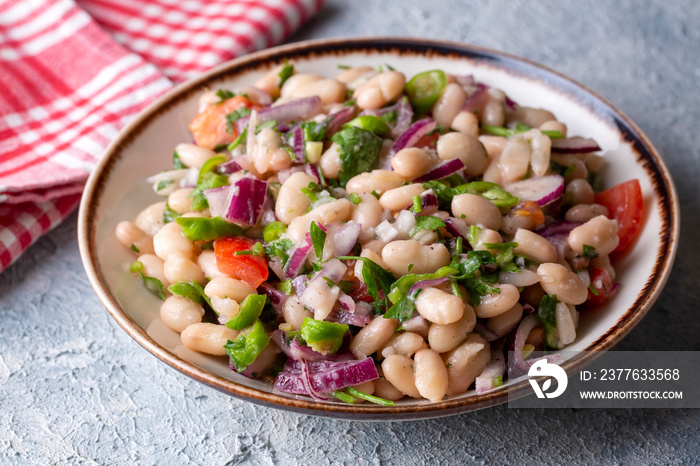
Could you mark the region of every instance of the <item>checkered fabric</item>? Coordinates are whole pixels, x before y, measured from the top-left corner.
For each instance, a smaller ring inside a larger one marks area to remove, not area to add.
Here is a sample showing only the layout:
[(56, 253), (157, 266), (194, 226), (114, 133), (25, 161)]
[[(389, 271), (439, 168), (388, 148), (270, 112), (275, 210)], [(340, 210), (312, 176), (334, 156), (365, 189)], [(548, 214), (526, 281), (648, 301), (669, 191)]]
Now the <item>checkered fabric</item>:
[(77, 207), (86, 178), (105, 148), (123, 126), (154, 99), (178, 83), (229, 59), (279, 43), (321, 8), (324, 0), (90, 0), (0, 0), (0, 272), (6, 268), (38, 238), (62, 221)]

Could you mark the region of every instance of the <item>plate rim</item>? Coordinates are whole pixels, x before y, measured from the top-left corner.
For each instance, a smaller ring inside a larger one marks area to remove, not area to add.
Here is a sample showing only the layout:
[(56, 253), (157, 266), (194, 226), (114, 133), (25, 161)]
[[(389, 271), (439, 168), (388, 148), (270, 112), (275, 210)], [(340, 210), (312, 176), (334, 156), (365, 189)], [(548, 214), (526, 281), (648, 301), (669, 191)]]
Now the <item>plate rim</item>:
[[(646, 153), (653, 163), (652, 167), (642, 164), (662, 205), (660, 212), (663, 232), (653, 272), (649, 277), (634, 303), (608, 332), (588, 347), (585, 351), (607, 351), (616, 345), (643, 319), (661, 293), (669, 277), (677, 250), (680, 230), (680, 212), (678, 195), (669, 171), (660, 155), (649, 139), (632, 120), (606, 99), (575, 80), (541, 64), (509, 53), (460, 42), (404, 37), (363, 37), (351, 38), (317, 39), (278, 46), (246, 55), (219, 65), (205, 73), (178, 85), (155, 100), (124, 127), (106, 149), (87, 181), (78, 213), (78, 239), (81, 258), (90, 282), (103, 305), (119, 325), (142, 347), (173, 368), (196, 380), (237, 398), (263, 405), (306, 414), (358, 420), (404, 420), (446, 416), (489, 407), (526, 394), (530, 387), (526, 380), (494, 392), (438, 402), (390, 407), (325, 403), (266, 392), (223, 378), (179, 357), (156, 342), (120, 306), (101, 276), (95, 242), (96, 225), (91, 221), (100, 204), (100, 199), (112, 168), (141, 131), (137, 130), (174, 105), (187, 98), (204, 84), (224, 78), (234, 70), (241, 71), (259, 66), (263, 62), (303, 56), (312, 59), (315, 54), (323, 56), (344, 52), (367, 53), (372, 51), (408, 53), (414, 55), (420, 52), (446, 56), (455, 55), (463, 58), (473, 55), (509, 64), (520, 64), (554, 78), (591, 99), (593, 103), (603, 105), (614, 118), (620, 132), (639, 154)], [(589, 353), (565, 362), (562, 366), (569, 374), (592, 362), (598, 355)], [(512, 73), (513, 69), (501, 66)]]

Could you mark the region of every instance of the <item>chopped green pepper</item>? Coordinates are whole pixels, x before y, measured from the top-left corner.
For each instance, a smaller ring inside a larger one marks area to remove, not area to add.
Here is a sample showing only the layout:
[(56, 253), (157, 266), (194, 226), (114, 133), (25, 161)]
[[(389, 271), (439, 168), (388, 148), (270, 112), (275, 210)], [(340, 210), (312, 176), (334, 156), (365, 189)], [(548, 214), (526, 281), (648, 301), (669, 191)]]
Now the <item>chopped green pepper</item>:
[(279, 221), (274, 221), (266, 226), (263, 231), (263, 238), (266, 243), (270, 243), (278, 239), (286, 232), (287, 226), (283, 223)]
[(316, 320), (307, 316), (303, 321), (301, 328), (301, 336), (313, 350), (323, 354), (334, 353), (339, 349), (343, 341), (344, 336), (349, 329), (348, 325), (341, 324)]
[(370, 115), (365, 115), (357, 117), (345, 124), (345, 126), (354, 126), (374, 133), (380, 136), (384, 136), (390, 133), (391, 129), (384, 120), (376, 116)]
[(419, 113), (424, 113), (430, 110), (447, 86), (447, 80), (444, 72), (440, 70), (433, 70), (417, 74), (405, 85), (405, 90), (414, 109)]
[(226, 162), (226, 158), (223, 154), (219, 156), (211, 157), (204, 163), (199, 172), (198, 183), (202, 183), (205, 179), (205, 175), (208, 173), (214, 172), (217, 166)]
[(508, 192), (499, 185), (495, 183), (483, 181), (477, 181), (454, 187), (453, 191), (455, 195), (467, 193), (479, 195), (490, 201), (499, 208), (506, 207), (511, 207), (515, 205), (519, 202), (519, 199)]
[(267, 299), (266, 295), (251, 294), (246, 297), (240, 305), (240, 309), (238, 314), (226, 323), (226, 327), (237, 330), (241, 330), (252, 324), (261, 314)]
[(221, 217), (215, 217), (211, 218), (203, 217), (179, 217), (174, 220), (182, 227), (183, 235), (193, 241), (208, 241), (224, 237), (232, 237), (239, 236), (243, 234), (241, 227), (236, 224), (229, 222)]
[(262, 351), (266, 348), (270, 341), (270, 337), (266, 334), (262, 323), (257, 319), (254, 324), (239, 335), (233, 342), (229, 341), (224, 346), (226, 353), (234, 367), (238, 372), (242, 372), (251, 364), (252, 364)]

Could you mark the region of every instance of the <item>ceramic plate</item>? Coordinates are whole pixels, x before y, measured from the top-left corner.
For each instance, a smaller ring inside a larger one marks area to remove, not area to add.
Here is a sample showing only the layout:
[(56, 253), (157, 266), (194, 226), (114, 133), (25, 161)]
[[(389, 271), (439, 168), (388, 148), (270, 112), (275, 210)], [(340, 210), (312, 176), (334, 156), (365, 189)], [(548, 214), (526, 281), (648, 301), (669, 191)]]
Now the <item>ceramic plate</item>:
[[(265, 50), (227, 63), (174, 89), (152, 104), (119, 134), (88, 181), (79, 214), (79, 238), (81, 254), (89, 278), (103, 304), (119, 324), (142, 346), (164, 362), (195, 379), (243, 400), (304, 413), (353, 419), (394, 420), (445, 416), (507, 402), (507, 396), (518, 396), (530, 388), (526, 380), (514, 379), (487, 395), (471, 392), (436, 403), (414, 400), (401, 401), (394, 407), (317, 402), (305, 397), (277, 393), (267, 384), (232, 373), (225, 359), (210, 357), (185, 349), (178, 335), (159, 320), (160, 301), (141, 286), (126, 269), (135, 256), (118, 242), (113, 233), (119, 220), (132, 219), (147, 205), (160, 199), (145, 180), (149, 175), (171, 167), (174, 145), (192, 140), (187, 127), (197, 111), (197, 99), (206, 89), (233, 88), (251, 83), (277, 63), (293, 59), (298, 70), (333, 77), (338, 71), (337, 65), (390, 65), (408, 76), (437, 67), (453, 74), (472, 74), (479, 81), (501, 89), (520, 105), (547, 108), (568, 126), (569, 134), (593, 137), (602, 148), (607, 164), (602, 176), (605, 188), (636, 177), (640, 181), (644, 197), (643, 227), (631, 251), (615, 265), (622, 288), (608, 304), (592, 313), (583, 313), (577, 339), (566, 350), (606, 351), (620, 341), (649, 311), (668, 278), (676, 251), (679, 229), (678, 197), (667, 169), (656, 150), (636, 125), (603, 98), (557, 72), (511, 55), (462, 44), (395, 38), (369, 38), (311, 41)], [(563, 362), (566, 371), (574, 371), (592, 358), (588, 356)]]

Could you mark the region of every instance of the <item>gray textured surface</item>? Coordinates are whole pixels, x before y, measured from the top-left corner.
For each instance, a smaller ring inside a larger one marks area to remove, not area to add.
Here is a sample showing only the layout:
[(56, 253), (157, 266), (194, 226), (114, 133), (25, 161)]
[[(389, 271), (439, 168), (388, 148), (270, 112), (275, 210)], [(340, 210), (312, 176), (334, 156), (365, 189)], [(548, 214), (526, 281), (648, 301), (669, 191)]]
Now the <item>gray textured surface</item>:
[[(296, 464), (358, 464), (559, 463), (691, 464), (699, 462), (700, 414), (697, 410), (594, 411), (590, 410), (519, 411), (501, 407), (444, 419), (409, 423), (371, 424), (311, 418), (242, 403), (197, 383), (162, 364), (132, 341), (109, 317), (90, 288), (79, 259), (74, 216), (31, 248), (16, 264), (0, 276), (0, 464)], [(641, 126), (663, 155), (673, 174), (680, 195), (683, 223), (679, 253), (668, 287), (653, 310), (618, 348), (623, 349), (700, 350), (700, 321), (696, 318), (700, 292), (697, 282), (697, 264), (700, 259), (696, 240), (700, 235), (700, 146), (698, 85), (700, 81), (700, 3), (693, 0), (659, 1), (538, 2), (512, 1), (473, 2), (405, 1), (352, 1), (333, 1), (292, 40), (355, 35), (402, 35), (462, 41), (510, 52), (542, 63), (572, 77), (608, 98)]]

